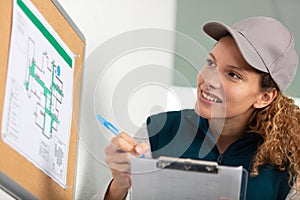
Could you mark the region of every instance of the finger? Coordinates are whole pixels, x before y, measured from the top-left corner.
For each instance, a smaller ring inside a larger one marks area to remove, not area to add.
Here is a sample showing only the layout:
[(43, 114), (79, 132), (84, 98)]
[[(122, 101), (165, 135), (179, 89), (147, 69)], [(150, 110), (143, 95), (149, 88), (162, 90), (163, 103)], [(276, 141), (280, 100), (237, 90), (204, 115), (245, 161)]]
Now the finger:
[(121, 132), (118, 136), (122, 138), (128, 142), (128, 143), (132, 145), (136, 145), (137, 143), (136, 142), (131, 136), (124, 132)]
[(111, 170), (113, 170), (124, 173), (129, 173), (130, 171), (130, 165), (127, 163), (119, 163), (111, 162), (109, 166)]
[(129, 172), (130, 170), (130, 161), (127, 156), (127, 155), (120, 156), (119, 154), (111, 156), (105, 158), (106, 163), (107, 163), (111, 170), (116, 170), (122, 172)]
[(133, 152), (134, 147), (136, 144), (134, 143), (133, 145), (132, 141), (129, 141), (120, 136), (117, 136), (112, 139), (111, 143), (115, 145), (116, 147), (117, 148), (126, 152)]
[(136, 153), (140, 154), (144, 154), (148, 151), (149, 147), (146, 143), (143, 143), (135, 145), (134, 150)]
[(108, 164), (113, 163), (130, 163), (130, 159), (134, 156), (132, 154), (123, 152), (124, 153), (118, 153), (112, 154), (108, 156), (105, 158)]
[(117, 150), (118, 148), (113, 144), (111, 143), (105, 147), (104, 151), (106, 155), (107, 156), (115, 153)]

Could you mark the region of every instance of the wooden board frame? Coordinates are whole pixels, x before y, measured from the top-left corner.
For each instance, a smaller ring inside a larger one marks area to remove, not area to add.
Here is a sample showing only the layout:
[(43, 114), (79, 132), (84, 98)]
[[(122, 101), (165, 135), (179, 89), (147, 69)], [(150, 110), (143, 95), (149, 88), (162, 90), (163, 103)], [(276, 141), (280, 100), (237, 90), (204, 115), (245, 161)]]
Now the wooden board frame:
[[(0, 138), (0, 173), (8, 177), (17, 185), (23, 188), (38, 199), (75, 199), (74, 195), (76, 175), (78, 136), (78, 123), (80, 108), (80, 101), (82, 69), (86, 43), (83, 35), (69, 17), (57, 1), (45, 0), (32, 0), (32, 2), (58, 34), (75, 55), (77, 55), (75, 59), (74, 74), (73, 107), (73, 112), (70, 139), (68, 163), (67, 176), (67, 188), (65, 189), (36, 167), (30, 162), (5, 143)], [(0, 34), (0, 130), (3, 130), (1, 128), (6, 79), (8, 60), (9, 54), (10, 38), (12, 23), (12, 13), (13, 1), (6, 0), (4, 1), (0, 1), (0, 25), (1, 29)], [(14, 191), (13, 188), (4, 188), (5, 190)], [(16, 197), (22, 198), (22, 194), (16, 194)]]

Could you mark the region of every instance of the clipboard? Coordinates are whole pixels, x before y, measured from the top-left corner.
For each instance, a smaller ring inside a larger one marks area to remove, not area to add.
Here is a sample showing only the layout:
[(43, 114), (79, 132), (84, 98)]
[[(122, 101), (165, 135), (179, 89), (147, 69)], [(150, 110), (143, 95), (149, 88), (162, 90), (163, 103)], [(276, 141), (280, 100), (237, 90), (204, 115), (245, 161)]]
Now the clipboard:
[(246, 200), (246, 194), (248, 172), (241, 167), (243, 166), (235, 167), (219, 165), (215, 162), (180, 158), (164, 157), (160, 157), (156, 159), (131, 158), (131, 165), (132, 191), (132, 196), (134, 200), (145, 199), (149, 200), (160, 199), (168, 199), (176, 200), (187, 199), (222, 200)]

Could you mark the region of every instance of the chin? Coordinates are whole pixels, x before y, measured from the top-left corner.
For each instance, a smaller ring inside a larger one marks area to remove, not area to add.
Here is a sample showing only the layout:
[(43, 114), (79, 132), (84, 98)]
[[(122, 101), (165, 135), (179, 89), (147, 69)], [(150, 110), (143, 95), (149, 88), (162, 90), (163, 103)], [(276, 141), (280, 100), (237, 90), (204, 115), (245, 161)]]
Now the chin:
[(194, 109), (196, 114), (204, 118), (208, 118), (207, 119), (211, 118), (211, 112), (206, 110), (203, 105), (202, 107), (198, 102), (195, 104), (195, 109)]

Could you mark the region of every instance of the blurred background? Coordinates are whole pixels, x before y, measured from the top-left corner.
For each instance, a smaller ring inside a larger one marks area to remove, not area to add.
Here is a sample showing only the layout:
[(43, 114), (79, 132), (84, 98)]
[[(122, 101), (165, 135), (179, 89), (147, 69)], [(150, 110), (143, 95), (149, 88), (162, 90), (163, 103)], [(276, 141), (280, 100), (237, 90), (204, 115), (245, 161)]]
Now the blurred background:
[[(196, 77), (199, 70), (204, 64), (207, 52), (211, 49), (215, 42), (202, 32), (202, 25), (208, 21), (220, 21), (230, 25), (243, 18), (260, 15), (273, 17), (285, 24), (295, 37), (297, 51), (300, 56), (300, 26), (298, 26), (300, 1), (296, 0), (281, 1), (277, 0), (229, 0), (225, 1), (219, 0), (126, 0), (57, 0), (62, 6), (84, 35), (86, 39), (86, 62), (82, 68), (83, 74), (83, 87), (82, 91), (80, 121), (78, 125), (79, 131), (79, 145), (76, 184), (76, 199), (88, 199), (98, 191), (110, 178), (110, 172), (105, 163), (103, 149), (110, 141), (112, 134), (102, 128), (95, 118), (95, 114), (99, 113), (125, 131), (134, 134), (150, 114), (168, 110), (174, 110), (186, 108), (193, 108), (195, 98)], [(296, 77), (286, 93), (292, 97), (300, 97), (300, 92), (297, 87), (300, 83), (300, 74), (299, 68)]]

